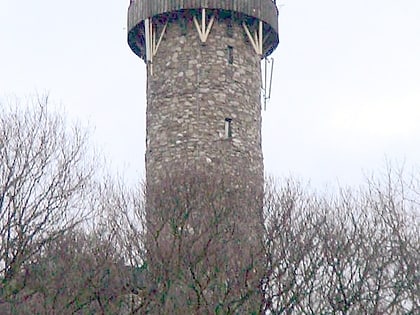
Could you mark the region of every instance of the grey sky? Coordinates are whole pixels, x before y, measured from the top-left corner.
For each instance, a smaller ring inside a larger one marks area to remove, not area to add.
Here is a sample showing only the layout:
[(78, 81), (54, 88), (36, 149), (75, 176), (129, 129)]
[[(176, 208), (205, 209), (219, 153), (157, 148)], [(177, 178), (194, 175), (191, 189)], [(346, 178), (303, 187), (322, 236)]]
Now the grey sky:
[[(263, 114), (263, 144), (266, 173), (281, 177), (291, 175), (313, 182), (317, 186), (338, 181), (344, 184), (359, 184), (364, 172), (383, 170), (386, 155), (391, 161), (405, 162), (408, 168), (420, 166), (420, 0), (350, 0), (306, 0), (280, 1), (280, 44), (273, 56), (275, 60), (275, 69), (272, 98)], [(133, 54), (126, 43), (126, 16), (129, 0), (77, 0), (67, 1), (45, 0), (0, 0), (0, 100), (14, 95), (21, 96), (37, 92), (48, 92), (55, 103), (63, 105), (69, 115), (95, 127), (94, 138), (112, 166), (132, 180), (143, 176), (145, 131), (145, 82), (146, 76), (144, 63)]]

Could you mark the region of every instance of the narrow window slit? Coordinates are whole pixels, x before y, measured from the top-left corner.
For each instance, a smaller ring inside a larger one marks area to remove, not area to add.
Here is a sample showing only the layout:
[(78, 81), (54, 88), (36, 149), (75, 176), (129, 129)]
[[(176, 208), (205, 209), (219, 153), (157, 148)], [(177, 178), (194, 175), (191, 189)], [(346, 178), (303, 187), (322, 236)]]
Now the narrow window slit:
[(233, 54), (233, 47), (231, 46), (227, 46), (227, 56), (228, 62), (229, 64), (233, 64), (234, 59)]
[(226, 119), (225, 117), (225, 138), (227, 139), (232, 138), (232, 118), (227, 117)]
[(233, 23), (231, 18), (228, 18), (226, 21), (226, 33), (228, 37), (232, 38), (233, 36)]
[(186, 36), (187, 34), (187, 27), (188, 29), (187, 20), (184, 18), (180, 18), (179, 21), (180, 30), (181, 32), (180, 31), (181, 36)]

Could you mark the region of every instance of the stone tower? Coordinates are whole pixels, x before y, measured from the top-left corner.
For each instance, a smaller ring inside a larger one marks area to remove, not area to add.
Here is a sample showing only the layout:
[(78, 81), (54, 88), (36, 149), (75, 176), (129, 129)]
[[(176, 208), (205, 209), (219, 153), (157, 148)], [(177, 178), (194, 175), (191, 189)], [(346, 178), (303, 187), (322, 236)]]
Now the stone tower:
[(159, 179), (159, 172), (177, 169), (176, 165), (186, 166), (198, 161), (205, 161), (209, 164), (215, 164), (231, 173), (233, 177), (242, 176), (247, 171), (247, 176), (260, 185), (263, 180), (263, 161), (261, 145), (261, 108), (260, 85), (261, 79), (260, 60), (270, 54), (278, 45), (278, 13), (274, 0), (132, 0), (129, 8), (128, 21), (128, 42), (132, 50), (147, 63), (147, 119), (146, 164), (147, 183), (151, 185), (153, 181)]
[[(128, 44), (135, 54), (144, 60), (147, 66), (147, 95), (146, 182), (148, 191), (160, 191), (163, 179), (176, 173), (184, 173), (194, 169), (228, 178), (231, 186), (241, 183), (250, 199), (256, 198), (260, 204), (264, 178), (261, 138), (261, 60), (271, 54), (278, 44), (278, 11), (274, 0), (131, 0), (128, 15)], [(261, 228), (258, 213), (244, 213), (236, 224), (244, 226), (242, 235), (256, 235)], [(244, 236), (244, 243), (249, 242), (249, 238)]]

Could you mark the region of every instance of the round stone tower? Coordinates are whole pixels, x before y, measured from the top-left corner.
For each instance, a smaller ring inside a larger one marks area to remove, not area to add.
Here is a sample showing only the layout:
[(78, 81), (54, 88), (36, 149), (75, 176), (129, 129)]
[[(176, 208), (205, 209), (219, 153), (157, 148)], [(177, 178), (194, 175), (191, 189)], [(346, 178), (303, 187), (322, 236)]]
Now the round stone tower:
[[(144, 60), (147, 66), (147, 100), (146, 177), (147, 191), (163, 191), (165, 177), (179, 175), (192, 170), (226, 178), (231, 185), (243, 185), (250, 194), (241, 198), (257, 199), (261, 207), (264, 177), (261, 141), (261, 60), (271, 54), (278, 44), (278, 11), (274, 0), (131, 0), (128, 15), (128, 44), (135, 54)], [(258, 208), (254, 213), (245, 213), (237, 218), (237, 224), (242, 226), (242, 235), (256, 236), (263, 229)], [(244, 243), (250, 242), (247, 237), (242, 236)]]
[(198, 165), (206, 165), (234, 178), (245, 177), (255, 185), (263, 185), (263, 161), (261, 143), (261, 78), (260, 61), (274, 50), (278, 43), (278, 12), (274, 0), (131, 0), (128, 16), (128, 42), (132, 50), (147, 63), (147, 115), (146, 168), (147, 186), (157, 183), (162, 174)]

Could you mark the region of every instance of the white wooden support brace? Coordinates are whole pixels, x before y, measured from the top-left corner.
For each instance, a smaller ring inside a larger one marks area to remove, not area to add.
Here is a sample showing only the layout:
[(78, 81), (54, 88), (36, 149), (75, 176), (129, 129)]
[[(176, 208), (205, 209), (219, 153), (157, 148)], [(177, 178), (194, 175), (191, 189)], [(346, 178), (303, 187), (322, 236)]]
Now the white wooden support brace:
[(150, 66), (151, 73), (153, 76), (153, 58), (156, 54), (158, 50), (160, 44), (165, 33), (167, 28), (168, 22), (166, 22), (161, 32), (157, 41), (156, 43), (157, 28), (154, 26), (152, 20), (150, 19), (146, 19), (145, 22), (145, 33), (146, 55), (146, 62), (151, 65)]
[(150, 28), (151, 24), (149, 19), (145, 19), (144, 26), (145, 24), (145, 38), (146, 58), (146, 62), (151, 62), (152, 58), (151, 49), (151, 42), (150, 33), (151, 35)]
[(244, 29), (248, 37), (248, 38), (252, 45), (256, 53), (261, 56), (263, 55), (263, 22), (259, 20), (258, 29), (259, 30), (255, 30), (253, 36), (251, 33), (248, 27), (244, 21), (242, 24)]
[(153, 56), (155, 56), (157, 52), (161, 42), (165, 33), (167, 28), (168, 22), (166, 22), (160, 34), (157, 43), (156, 40), (156, 31), (157, 30), (153, 29), (153, 43), (152, 52)]
[(201, 42), (204, 43), (206, 42), (211, 29), (214, 23), (214, 21), (215, 17), (213, 16), (211, 17), (208, 25), (206, 25), (206, 10), (207, 9), (203, 8), (202, 9), (201, 26), (200, 24), (195, 16), (193, 18), (194, 23), (197, 30), (198, 31)]

